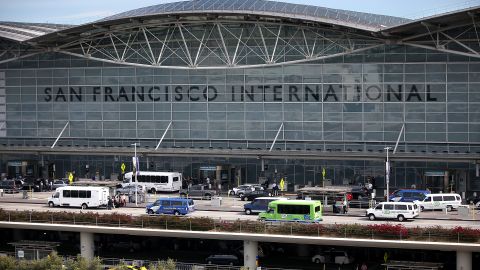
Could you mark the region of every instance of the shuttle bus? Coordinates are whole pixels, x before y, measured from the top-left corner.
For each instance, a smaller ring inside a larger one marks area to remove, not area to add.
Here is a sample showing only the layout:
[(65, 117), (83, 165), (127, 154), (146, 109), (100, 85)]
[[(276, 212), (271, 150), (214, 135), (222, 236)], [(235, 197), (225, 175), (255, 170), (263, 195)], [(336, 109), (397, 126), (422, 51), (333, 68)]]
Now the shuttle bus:
[[(181, 173), (177, 172), (158, 172), (140, 171), (137, 175), (137, 180), (138, 184), (143, 186), (145, 191), (153, 193), (161, 191), (166, 191), (173, 192), (181, 190), (183, 178)], [(124, 177), (124, 182), (126, 185), (135, 183), (135, 177), (132, 172), (127, 172)]]
[(263, 212), (259, 214), (259, 219), (267, 221), (287, 221), (310, 222), (318, 222), (322, 220), (322, 207), (320, 201), (313, 200), (309, 201), (303, 200), (277, 200), (269, 203), (267, 212)]
[(47, 203), (50, 207), (59, 206), (80, 207), (83, 209), (95, 207), (100, 207), (107, 206), (109, 193), (109, 187), (76, 186), (66, 186), (57, 188), (54, 194), (49, 198)]

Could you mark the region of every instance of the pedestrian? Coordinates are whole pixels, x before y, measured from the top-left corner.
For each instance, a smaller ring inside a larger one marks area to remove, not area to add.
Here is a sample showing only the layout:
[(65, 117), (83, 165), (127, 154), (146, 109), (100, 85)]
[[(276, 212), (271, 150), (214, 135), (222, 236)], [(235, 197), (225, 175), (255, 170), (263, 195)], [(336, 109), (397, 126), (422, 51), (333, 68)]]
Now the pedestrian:
[(110, 210), (111, 210), (113, 205), (113, 201), (110, 196), (108, 196), (107, 201), (107, 209)]
[(211, 188), (210, 178), (208, 176), (206, 179), (206, 183), (208, 187), (208, 189), (212, 189)]
[(361, 266), (360, 270), (368, 270), (368, 268), (365, 262), (363, 262)]
[(273, 196), (278, 196), (278, 189), (279, 189), (277, 184), (275, 181), (272, 185)]
[(268, 178), (264, 181), (263, 185), (265, 190), (268, 190), (269, 184), (269, 179)]
[(347, 200), (345, 197), (342, 202), (343, 214), (346, 214), (347, 212)]

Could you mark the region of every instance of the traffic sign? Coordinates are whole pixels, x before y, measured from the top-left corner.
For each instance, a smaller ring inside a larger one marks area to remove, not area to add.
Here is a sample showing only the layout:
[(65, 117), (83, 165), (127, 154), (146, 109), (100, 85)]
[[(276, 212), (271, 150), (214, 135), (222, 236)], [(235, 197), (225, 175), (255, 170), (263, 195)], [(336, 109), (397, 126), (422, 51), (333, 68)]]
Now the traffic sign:
[(73, 178), (74, 178), (72, 173), (70, 172), (68, 176), (69, 184), (71, 185), (73, 182)]
[(125, 163), (122, 162), (121, 167), (121, 171), (123, 175), (125, 172), (126, 167)]

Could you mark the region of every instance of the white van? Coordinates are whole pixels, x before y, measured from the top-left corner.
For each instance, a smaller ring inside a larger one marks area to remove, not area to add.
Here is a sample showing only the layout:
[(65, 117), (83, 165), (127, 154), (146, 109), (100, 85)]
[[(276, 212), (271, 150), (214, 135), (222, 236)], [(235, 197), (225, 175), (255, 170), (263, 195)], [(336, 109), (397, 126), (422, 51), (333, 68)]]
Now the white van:
[(62, 187), (56, 189), (55, 193), (48, 199), (48, 204), (50, 207), (59, 206), (82, 207), (80, 208), (84, 209), (92, 207), (97, 207), (106, 206), (108, 201), (109, 191), (109, 187), (101, 187), (79, 186), (68, 186)]
[(366, 216), (371, 220), (375, 220), (376, 218), (385, 219), (397, 219), (401, 222), (407, 219), (411, 219), (416, 218), (419, 214), (419, 208), (417, 204), (406, 202), (382, 202), (373, 208), (369, 208), (366, 212)]
[(462, 200), (460, 194), (444, 193), (439, 194), (428, 194), (423, 200), (419, 201), (414, 201), (414, 203), (418, 204), (421, 210), (421, 211), (426, 210), (447, 209), (447, 211), (451, 211), (453, 209), (457, 209), (460, 204), (461, 206)]

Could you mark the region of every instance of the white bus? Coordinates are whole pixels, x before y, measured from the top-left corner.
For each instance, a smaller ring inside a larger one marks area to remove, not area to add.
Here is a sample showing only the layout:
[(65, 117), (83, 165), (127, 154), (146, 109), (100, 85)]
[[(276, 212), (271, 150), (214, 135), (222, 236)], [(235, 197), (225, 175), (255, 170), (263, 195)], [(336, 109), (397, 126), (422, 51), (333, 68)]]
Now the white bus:
[[(177, 191), (181, 190), (183, 178), (181, 173), (177, 172), (158, 172), (140, 171), (137, 175), (137, 180), (138, 184), (143, 186), (145, 191), (148, 191), (153, 193), (161, 191)], [(132, 172), (127, 172), (124, 177), (124, 182), (126, 185), (135, 183), (135, 178)]]
[(75, 186), (74, 186), (66, 186), (57, 188), (55, 192), (48, 200), (49, 207), (60, 206), (80, 207), (83, 209), (94, 207), (106, 206), (108, 202), (109, 191), (108, 187)]

